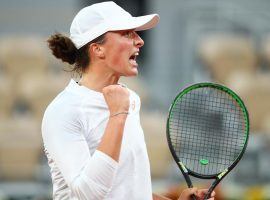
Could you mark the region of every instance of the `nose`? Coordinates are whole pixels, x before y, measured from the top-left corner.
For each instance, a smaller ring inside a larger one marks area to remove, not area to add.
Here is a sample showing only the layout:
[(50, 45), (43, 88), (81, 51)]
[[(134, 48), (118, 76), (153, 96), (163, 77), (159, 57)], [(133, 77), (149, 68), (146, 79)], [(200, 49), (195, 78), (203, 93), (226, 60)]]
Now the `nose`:
[(143, 46), (144, 44), (144, 42), (142, 38), (135, 32), (134, 31), (135, 35), (134, 40), (134, 45), (139, 48)]

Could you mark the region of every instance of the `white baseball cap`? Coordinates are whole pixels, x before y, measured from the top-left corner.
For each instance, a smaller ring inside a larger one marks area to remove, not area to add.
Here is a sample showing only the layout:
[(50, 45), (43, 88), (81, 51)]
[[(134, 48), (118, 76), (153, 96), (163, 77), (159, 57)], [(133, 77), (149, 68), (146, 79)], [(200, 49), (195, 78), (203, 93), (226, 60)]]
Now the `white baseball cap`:
[(78, 49), (96, 38), (109, 31), (125, 30), (134, 29), (137, 31), (145, 30), (153, 28), (158, 23), (159, 19), (158, 14), (152, 14), (138, 17), (134, 17), (129, 13), (112, 1), (97, 3), (90, 6), (84, 8), (80, 10), (74, 18), (71, 25), (70, 30), (70, 38)]

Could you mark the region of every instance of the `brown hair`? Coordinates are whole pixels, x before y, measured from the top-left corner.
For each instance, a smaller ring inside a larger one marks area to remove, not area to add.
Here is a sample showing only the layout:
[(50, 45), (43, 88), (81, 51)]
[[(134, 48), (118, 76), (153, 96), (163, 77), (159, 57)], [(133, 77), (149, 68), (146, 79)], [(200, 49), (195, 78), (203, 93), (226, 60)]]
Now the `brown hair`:
[(105, 42), (105, 34), (102, 35), (85, 45), (79, 49), (76, 48), (74, 44), (69, 37), (65, 36), (60, 33), (56, 33), (56, 34), (51, 35), (47, 41), (48, 45), (48, 46), (51, 50), (53, 55), (57, 58), (63, 60), (61, 61), (66, 62), (72, 65), (73, 65), (71, 70), (80, 73), (84, 71), (90, 63), (90, 59), (88, 51), (89, 51), (89, 47), (91, 43), (97, 43), (101, 44)]

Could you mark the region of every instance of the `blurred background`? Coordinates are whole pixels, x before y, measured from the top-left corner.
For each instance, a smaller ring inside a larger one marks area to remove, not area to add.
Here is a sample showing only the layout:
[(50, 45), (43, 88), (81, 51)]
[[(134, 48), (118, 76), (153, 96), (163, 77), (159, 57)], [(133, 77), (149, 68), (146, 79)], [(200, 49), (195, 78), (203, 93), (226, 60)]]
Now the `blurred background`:
[[(249, 144), (246, 153), (240, 163), (232, 173), (228, 175), (217, 189), (217, 200), (262, 200), (270, 199), (270, 22), (270, 0), (165, 0), (117, 0), (116, 2), (135, 16), (144, 14), (157, 13), (161, 16), (161, 21), (155, 29), (140, 33), (145, 42), (139, 58), (140, 68), (140, 75), (136, 78), (122, 79), (122, 81), (141, 96), (142, 103), (141, 120), (144, 131), (150, 159), (154, 192), (163, 194), (176, 200), (180, 192), (186, 185), (181, 173), (174, 162), (167, 147), (166, 132), (166, 119), (169, 106), (176, 94), (184, 87), (192, 83), (207, 81), (220, 83), (229, 87), (239, 94), (244, 101), (249, 111), (251, 124), (251, 130)], [(67, 84), (72, 76), (76, 78), (76, 74), (67, 73), (68, 66), (55, 59), (50, 53), (46, 45), (46, 38), (57, 31), (68, 35), (70, 24), (75, 14), (83, 7), (101, 1), (65, 0), (52, 1), (34, 0), (0, 0), (0, 157), (0, 200), (12, 200), (23, 199), (46, 200), (51, 199), (52, 189), (50, 175), (42, 144), (40, 126), (44, 110), (48, 104)], [(204, 184), (194, 179), (196, 185), (203, 187), (208, 187)]]

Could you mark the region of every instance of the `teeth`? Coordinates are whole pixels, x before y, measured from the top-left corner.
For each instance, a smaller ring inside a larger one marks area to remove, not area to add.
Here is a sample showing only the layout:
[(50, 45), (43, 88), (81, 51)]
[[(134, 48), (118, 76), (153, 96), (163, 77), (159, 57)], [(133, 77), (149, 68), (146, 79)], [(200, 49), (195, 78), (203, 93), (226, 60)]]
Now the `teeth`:
[(136, 58), (139, 54), (140, 53), (136, 52), (129, 58), (132, 60), (136, 60)]

